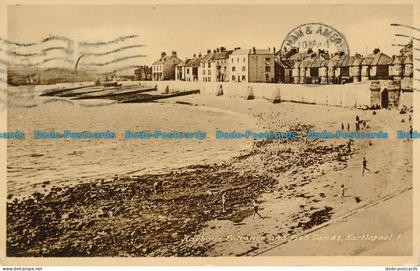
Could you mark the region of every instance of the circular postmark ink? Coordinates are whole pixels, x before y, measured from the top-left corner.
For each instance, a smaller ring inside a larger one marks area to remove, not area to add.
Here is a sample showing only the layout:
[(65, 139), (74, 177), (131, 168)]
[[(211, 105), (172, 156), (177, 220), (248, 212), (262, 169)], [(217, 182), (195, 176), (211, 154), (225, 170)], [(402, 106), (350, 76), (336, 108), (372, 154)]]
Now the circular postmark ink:
[(283, 41), (281, 48), (282, 51), (289, 51), (294, 48), (298, 48), (302, 51), (306, 51), (310, 49), (315, 52), (319, 50), (325, 50), (331, 53), (343, 52), (344, 54), (349, 55), (349, 47), (344, 35), (334, 28), (328, 25), (321, 23), (307, 23), (298, 26), (291, 30)]

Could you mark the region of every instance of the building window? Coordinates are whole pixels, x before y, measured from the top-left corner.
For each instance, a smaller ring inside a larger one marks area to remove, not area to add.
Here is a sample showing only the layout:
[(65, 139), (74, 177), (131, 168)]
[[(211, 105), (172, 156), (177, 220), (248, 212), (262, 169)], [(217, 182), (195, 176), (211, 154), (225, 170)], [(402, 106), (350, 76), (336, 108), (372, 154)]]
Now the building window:
[(244, 65), (242, 68), (242, 71), (246, 71), (246, 67)]
[(265, 65), (271, 65), (271, 63), (270, 58), (266, 58), (265, 61)]
[(234, 75), (232, 75), (232, 81), (235, 81), (236, 79)]
[(243, 60), (244, 63), (246, 61), (244, 57)]
[(236, 67), (234, 65), (232, 68), (233, 73), (234, 72), (236, 71)]
[(242, 75), (242, 81), (246, 81), (246, 79), (245, 75)]
[(204, 75), (206, 74), (204, 69), (202, 72), (203, 76)]
[(211, 63), (209, 61), (208, 66), (209, 69), (211, 67)]
[(208, 70), (208, 75), (211, 75), (211, 70)]
[(265, 68), (265, 72), (271, 72), (271, 67), (270, 66), (266, 66)]
[(234, 61), (233, 57), (231, 60), (232, 64)]
[(190, 70), (188, 68), (187, 70), (187, 74), (189, 74)]
[(211, 77), (208, 77), (208, 82), (211, 82)]
[(237, 59), (237, 62), (239, 62), (239, 56)]
[(266, 74), (266, 82), (269, 82), (270, 78), (269, 80), (269, 76), (270, 75)]

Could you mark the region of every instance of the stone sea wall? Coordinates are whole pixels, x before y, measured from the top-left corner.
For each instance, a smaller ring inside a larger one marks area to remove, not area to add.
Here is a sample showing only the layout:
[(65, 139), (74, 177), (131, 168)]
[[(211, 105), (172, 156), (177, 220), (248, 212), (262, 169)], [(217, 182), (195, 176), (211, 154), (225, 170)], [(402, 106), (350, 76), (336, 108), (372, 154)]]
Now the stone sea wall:
[[(339, 85), (310, 85), (288, 84), (247, 83), (225, 82), (197, 82), (175, 81), (143, 81), (142, 84), (146, 86), (157, 86), (159, 92), (163, 92), (168, 88), (169, 92), (178, 91), (182, 91), (199, 89), (202, 95), (211, 95), (215, 96), (221, 93), (226, 97), (235, 98), (246, 99), (251, 96), (256, 99), (265, 99), (272, 100), (274, 99), (282, 101), (314, 104), (351, 107), (366, 106), (372, 105), (371, 97), (370, 82), (363, 82)], [(400, 105), (412, 106), (412, 93), (406, 92), (401, 94)]]

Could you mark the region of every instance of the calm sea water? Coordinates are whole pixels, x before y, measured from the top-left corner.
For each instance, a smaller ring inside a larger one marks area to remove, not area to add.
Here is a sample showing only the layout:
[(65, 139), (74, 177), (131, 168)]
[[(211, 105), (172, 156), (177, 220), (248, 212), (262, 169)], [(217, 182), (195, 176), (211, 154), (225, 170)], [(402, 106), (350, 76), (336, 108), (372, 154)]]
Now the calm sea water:
[[(251, 129), (256, 126), (254, 121), (244, 116), (230, 112), (185, 105), (162, 103), (132, 104), (112, 104), (106, 100), (71, 101), (67, 98), (39, 97), (38, 95), (48, 87), (26, 88), (9, 88), (8, 125), (8, 132), (19, 130), (29, 134), (36, 130), (46, 132), (62, 132), (68, 130), (77, 132), (88, 131), (114, 131), (118, 138), (114, 139), (66, 139), (8, 140), (7, 158), (8, 182), (8, 193), (19, 194), (40, 189), (43, 182), (48, 181), (52, 184), (59, 184), (112, 176), (116, 174), (137, 175), (145, 173), (164, 172), (185, 165), (201, 163), (211, 163), (223, 160), (250, 147), (250, 142), (241, 140), (215, 140), (215, 129), (229, 131)], [(138, 131), (154, 131), (157, 129), (163, 131), (207, 132), (207, 139), (149, 140), (134, 139), (124, 140), (121, 135), (125, 130)]]

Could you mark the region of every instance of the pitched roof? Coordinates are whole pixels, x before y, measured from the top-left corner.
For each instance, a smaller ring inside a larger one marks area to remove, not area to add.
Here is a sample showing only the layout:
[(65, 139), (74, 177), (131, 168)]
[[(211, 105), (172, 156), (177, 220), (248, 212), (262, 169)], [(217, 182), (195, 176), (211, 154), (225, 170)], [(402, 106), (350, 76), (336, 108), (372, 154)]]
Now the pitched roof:
[(327, 67), (329, 63), (330, 60), (329, 59), (325, 59), (325, 61), (324, 59), (320, 65), (320, 67)]
[(298, 52), (294, 54), (289, 57), (288, 60), (293, 61), (299, 61), (305, 58), (306, 54), (302, 52)]
[(363, 59), (361, 63), (361, 65), (371, 65), (372, 62), (374, 58), (374, 54), (370, 54), (365, 57)]
[(153, 65), (157, 65), (164, 64), (168, 62), (173, 62), (174, 64), (178, 64), (182, 62), (182, 60), (181, 60), (175, 56), (165, 56), (156, 61), (151, 64)]
[[(253, 49), (239, 49), (237, 50), (232, 52), (232, 55), (245, 55), (254, 54), (253, 51)], [(275, 55), (267, 49), (255, 49), (255, 54), (266, 55), (270, 54)]]
[(205, 63), (210, 62), (214, 59), (215, 54), (214, 53), (210, 53), (205, 56), (201, 58), (201, 62)]
[(199, 57), (194, 57), (193, 59), (189, 59), (191, 60), (186, 63), (186, 67), (199, 67), (201, 62), (201, 58)]
[(353, 66), (360, 66), (363, 60), (363, 58), (361, 57), (354, 57), (354, 59), (352, 63), (350, 64)]
[(399, 56), (394, 56), (391, 64), (395, 65), (396, 64), (402, 64), (404, 61), (406, 57), (407, 56), (401, 55)]
[(187, 60), (183, 61), (177, 65), (179, 67), (186, 66), (186, 64), (190, 61), (192, 60), (190, 59), (185, 59)]
[(316, 68), (316, 67), (320, 67), (323, 61), (323, 59), (319, 58), (315, 58), (311, 64), (310, 66)]
[(388, 65), (392, 63), (392, 58), (385, 54), (381, 52), (380, 52), (378, 53), (377, 53), (371, 63), (371, 65)]
[(228, 59), (230, 54), (232, 54), (233, 50), (229, 50), (227, 51), (219, 52), (215, 53), (214, 58), (216, 60), (224, 59)]
[(411, 54), (407, 56), (407, 59), (406, 57), (403, 63), (404, 64), (413, 64), (413, 55)]
[(310, 67), (312, 64), (314, 60), (315, 59), (306, 59), (308, 60), (304, 60), (301, 65), (300, 67), (303, 68)]
[(337, 67), (339, 65), (340, 57), (341, 56), (335, 55), (334, 57), (330, 59), (327, 66), (331, 68), (333, 67)]
[(346, 67), (350, 66), (354, 59), (354, 57), (352, 56), (346, 55), (342, 55), (340, 59), (339, 64), (340, 67)]

